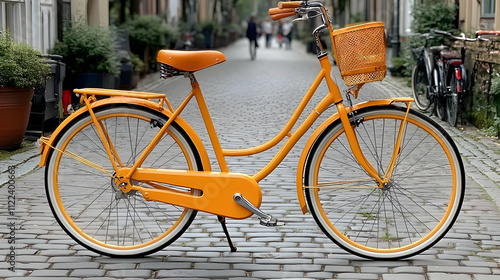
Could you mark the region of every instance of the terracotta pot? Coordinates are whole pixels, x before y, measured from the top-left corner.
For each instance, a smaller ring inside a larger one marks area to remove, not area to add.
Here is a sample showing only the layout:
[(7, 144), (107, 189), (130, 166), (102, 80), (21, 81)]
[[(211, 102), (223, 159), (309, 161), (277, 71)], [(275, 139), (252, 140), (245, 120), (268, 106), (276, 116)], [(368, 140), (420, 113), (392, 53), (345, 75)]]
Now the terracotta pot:
[(21, 145), (28, 123), (31, 106), (31, 101), (33, 94), (33, 90), (22, 88), (0, 88), (0, 149), (12, 149), (17, 148)]

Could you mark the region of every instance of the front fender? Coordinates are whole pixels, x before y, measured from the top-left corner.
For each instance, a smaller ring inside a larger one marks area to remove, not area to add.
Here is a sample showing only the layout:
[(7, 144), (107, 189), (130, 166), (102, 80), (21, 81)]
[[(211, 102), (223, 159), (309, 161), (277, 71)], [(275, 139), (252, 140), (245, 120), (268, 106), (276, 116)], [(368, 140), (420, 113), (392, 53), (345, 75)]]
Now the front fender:
[[(298, 166), (296, 176), (297, 191), (299, 204), (304, 215), (307, 211), (307, 207), (304, 194), (303, 181), (304, 170), (305, 164), (311, 148), (314, 143), (319, 135), (330, 125), (339, 119), (339, 114), (337, 112), (324, 121), (314, 132), (309, 139), (304, 148), (301, 155)], [(369, 107), (378, 106), (384, 106), (389, 105), (395, 102), (408, 102), (413, 101), (413, 98), (401, 97), (403, 98), (394, 98), (379, 100), (374, 100), (360, 103), (347, 108), (346, 109), (347, 113)]]
[[(159, 112), (170, 118), (173, 113), (168, 109), (159, 105), (159, 104), (149, 100), (129, 97), (113, 97), (101, 100), (92, 103), (92, 109), (111, 104), (132, 104), (148, 108)], [(82, 107), (63, 121), (57, 128), (47, 141), (41, 145), (40, 152), (42, 154), (39, 167), (43, 167), (46, 163), (50, 149), (61, 132), (74, 120), (88, 111), (87, 107)], [(207, 152), (201, 140), (194, 130), (186, 121), (179, 117), (177, 117), (175, 121), (189, 136), (198, 150), (203, 164), (204, 171), (211, 171), (211, 167)]]

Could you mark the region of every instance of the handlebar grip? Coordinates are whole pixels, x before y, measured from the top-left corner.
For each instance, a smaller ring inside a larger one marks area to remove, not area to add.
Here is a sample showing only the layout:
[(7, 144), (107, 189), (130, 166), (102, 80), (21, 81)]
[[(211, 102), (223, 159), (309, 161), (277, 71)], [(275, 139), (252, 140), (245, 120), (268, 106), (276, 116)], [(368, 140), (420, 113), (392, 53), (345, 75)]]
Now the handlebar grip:
[(271, 17), (274, 21), (284, 18), (292, 16), (295, 16), (296, 14), (295, 10), (294, 10), (290, 12), (289, 12), (274, 14), (270, 15)]
[(287, 8), (299, 8), (301, 6), (301, 2), (299, 1), (293, 1), (289, 2), (279, 2), (278, 4), (278, 8), (282, 9)]
[(450, 33), (446, 31), (438, 30), (433, 30), (434, 33), (442, 35), (450, 35)]
[(500, 31), (493, 31), (483, 30), (480, 30), (476, 31), (476, 37), (479, 36), (486, 35), (490, 35), (494, 36), (496, 35), (500, 35)]
[(279, 8), (272, 8), (270, 9), (269, 10), (269, 15), (273, 16), (274, 15), (278, 14), (294, 12), (295, 14), (295, 9), (293, 8), (287, 8), (283, 9)]

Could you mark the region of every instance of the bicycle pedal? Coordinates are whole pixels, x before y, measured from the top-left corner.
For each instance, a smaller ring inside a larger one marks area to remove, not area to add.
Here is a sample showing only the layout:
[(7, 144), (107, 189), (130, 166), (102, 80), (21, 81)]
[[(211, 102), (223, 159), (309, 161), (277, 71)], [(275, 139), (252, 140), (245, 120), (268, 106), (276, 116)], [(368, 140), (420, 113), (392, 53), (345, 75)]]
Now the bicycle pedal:
[(260, 225), (262, 225), (268, 227), (273, 227), (278, 226), (278, 220), (269, 215), (268, 217), (258, 219), (260, 220)]

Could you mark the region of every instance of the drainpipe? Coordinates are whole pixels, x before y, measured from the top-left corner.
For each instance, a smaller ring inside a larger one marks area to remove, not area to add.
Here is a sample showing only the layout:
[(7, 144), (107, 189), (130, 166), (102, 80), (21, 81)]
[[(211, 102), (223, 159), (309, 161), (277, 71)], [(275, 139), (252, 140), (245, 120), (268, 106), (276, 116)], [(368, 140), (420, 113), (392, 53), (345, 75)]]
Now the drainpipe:
[(392, 53), (392, 57), (398, 57), (399, 55), (400, 46), (399, 27), (399, 5), (399, 0), (394, 0), (394, 16), (393, 20), (392, 37), (391, 41)]

